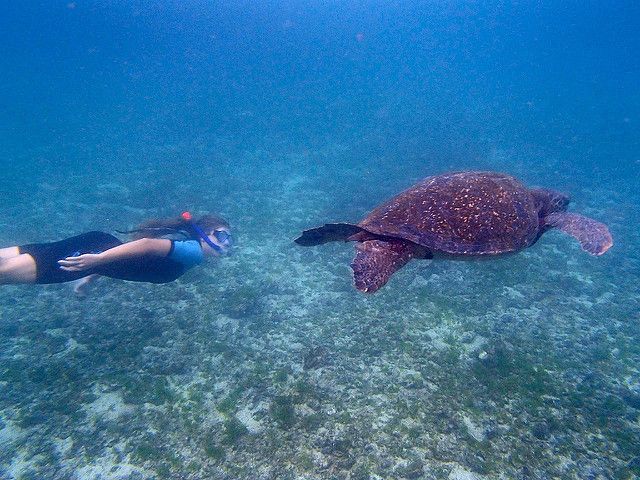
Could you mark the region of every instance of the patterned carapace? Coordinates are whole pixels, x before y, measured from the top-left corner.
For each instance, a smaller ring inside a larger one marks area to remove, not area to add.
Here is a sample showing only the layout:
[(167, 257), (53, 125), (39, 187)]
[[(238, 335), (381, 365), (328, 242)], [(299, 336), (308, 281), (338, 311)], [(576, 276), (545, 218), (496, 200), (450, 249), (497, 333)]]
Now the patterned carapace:
[(455, 255), (489, 255), (520, 250), (534, 243), (541, 233), (538, 212), (530, 191), (512, 176), (494, 172), (460, 172), (430, 177), (399, 194), (375, 209), (358, 225), (369, 232), (379, 235), (402, 238), (431, 249)]

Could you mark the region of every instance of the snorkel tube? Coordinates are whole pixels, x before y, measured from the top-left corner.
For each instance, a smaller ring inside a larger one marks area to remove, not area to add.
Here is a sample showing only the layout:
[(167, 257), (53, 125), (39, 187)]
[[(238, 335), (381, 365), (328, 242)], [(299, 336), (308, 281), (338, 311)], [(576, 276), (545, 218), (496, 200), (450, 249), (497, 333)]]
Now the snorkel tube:
[(181, 217), (197, 235), (201, 239), (210, 247), (219, 254), (224, 254), (224, 249), (214, 243), (209, 237), (193, 220), (191, 213), (186, 211), (181, 214)]

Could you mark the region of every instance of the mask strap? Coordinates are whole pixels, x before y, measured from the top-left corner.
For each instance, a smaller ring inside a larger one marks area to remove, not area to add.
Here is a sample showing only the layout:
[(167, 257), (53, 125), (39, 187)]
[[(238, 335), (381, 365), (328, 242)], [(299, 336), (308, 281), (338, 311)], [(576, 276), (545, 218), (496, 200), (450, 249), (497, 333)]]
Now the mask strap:
[(214, 243), (204, 231), (197, 225), (196, 225), (190, 212), (186, 211), (181, 214), (181, 218), (186, 221), (197, 235), (208, 245), (215, 251), (219, 253), (223, 252), (222, 248)]

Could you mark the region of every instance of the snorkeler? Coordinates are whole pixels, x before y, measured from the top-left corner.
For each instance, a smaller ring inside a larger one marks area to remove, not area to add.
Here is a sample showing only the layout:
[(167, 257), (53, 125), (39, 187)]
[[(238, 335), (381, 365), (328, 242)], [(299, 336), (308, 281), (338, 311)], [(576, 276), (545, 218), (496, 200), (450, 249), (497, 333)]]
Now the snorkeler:
[[(55, 242), (31, 244), (0, 249), (0, 284), (46, 284), (78, 281), (76, 292), (91, 279), (102, 276), (131, 281), (157, 283), (166, 283), (175, 280), (191, 268), (201, 263), (206, 256), (218, 256), (226, 254), (231, 246), (229, 222), (218, 216), (208, 214), (195, 221), (187, 211), (175, 219), (156, 219), (145, 222), (138, 229), (117, 233), (133, 234), (135, 240), (123, 242), (109, 233), (94, 231)], [(164, 238), (179, 236), (179, 240)]]

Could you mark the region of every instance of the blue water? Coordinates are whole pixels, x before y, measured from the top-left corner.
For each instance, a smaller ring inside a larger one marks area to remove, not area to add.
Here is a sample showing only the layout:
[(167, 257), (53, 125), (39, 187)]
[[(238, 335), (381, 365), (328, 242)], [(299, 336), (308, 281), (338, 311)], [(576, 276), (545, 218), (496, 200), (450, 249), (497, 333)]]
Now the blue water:
[[(465, 2), (235, 2), (199, 1), (3, 2), (0, 6), (0, 246), (55, 240), (85, 231), (131, 228), (149, 217), (217, 211), (230, 220), (237, 242), (234, 255), (193, 271), (167, 286), (101, 280), (79, 299), (68, 286), (3, 286), (0, 290), (0, 478), (103, 479), (139, 478), (246, 479), (633, 478), (640, 475), (639, 275), (640, 153), (640, 6), (634, 2), (469, 3)], [(335, 244), (305, 250), (291, 243), (301, 230), (328, 221), (356, 221), (382, 201), (427, 176), (448, 171), (481, 168), (511, 173), (527, 184), (559, 189), (572, 196), (571, 209), (609, 224), (615, 246), (600, 258), (589, 257), (568, 237), (551, 231), (526, 252), (485, 262), (412, 262), (374, 296), (361, 295), (351, 286), (352, 245)]]

